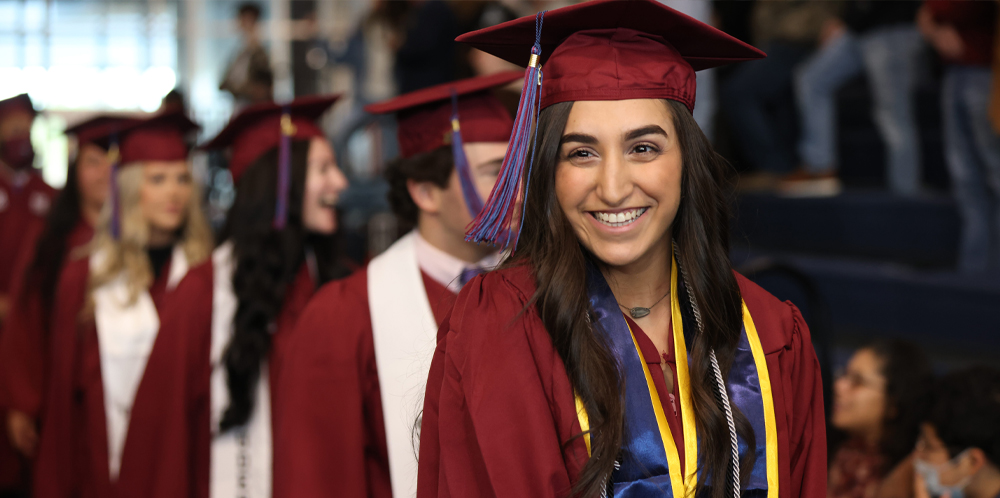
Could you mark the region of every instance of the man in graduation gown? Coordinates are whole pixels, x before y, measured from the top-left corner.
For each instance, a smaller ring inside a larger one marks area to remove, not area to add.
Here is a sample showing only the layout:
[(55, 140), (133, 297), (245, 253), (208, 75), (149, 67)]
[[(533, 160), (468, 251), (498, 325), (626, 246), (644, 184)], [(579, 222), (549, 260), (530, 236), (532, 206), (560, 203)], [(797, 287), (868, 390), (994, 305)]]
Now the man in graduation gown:
[[(11, 306), (11, 290), (19, 255), (24, 249), (26, 232), (37, 230), (37, 226), (42, 224), (56, 191), (48, 186), (33, 167), (34, 153), (30, 138), (31, 128), (36, 112), (28, 95), (22, 94), (0, 101), (0, 327), (5, 321)], [(21, 489), (24, 484), (22, 467), (17, 455), (11, 447), (7, 435), (4, 401), (0, 398), (0, 416), (3, 420), (4, 430), (0, 432), (0, 493)]]
[[(187, 217), (177, 229), (182, 234), (169, 246), (139, 248), (148, 259), (153, 281), (148, 288), (139, 289), (135, 301), (128, 305), (129, 284), (126, 273), (95, 289), (90, 289), (91, 271), (99, 271), (111, 245), (101, 242), (92, 255), (67, 262), (60, 278), (50, 327), (48, 371), (33, 484), (34, 496), (43, 498), (143, 496), (150, 497), (195, 496), (196, 483), (207, 479), (207, 475), (197, 473), (196, 461), (207, 465), (207, 454), (196, 451), (208, 447), (208, 424), (207, 392), (197, 388), (208, 383), (207, 363), (209, 336), (190, 333), (165, 334), (175, 287), (191, 266), (206, 258), (212, 244), (205, 220), (193, 221), (201, 212), (191, 208), (193, 203), (185, 206)], [(189, 149), (186, 136), (198, 126), (178, 112), (147, 118), (121, 132), (119, 168), (145, 168), (147, 163), (186, 163)], [(122, 245), (119, 240), (136, 235), (114, 213), (106, 234), (110, 244)], [(126, 216), (138, 209), (135, 200), (122, 200), (113, 186), (112, 200)]]
[(289, 348), (290, 358), (277, 381), (283, 393), (283, 421), (275, 430), (275, 497), (312, 496), (413, 496), (416, 488), (416, 444), (422, 392), (438, 326), (462, 285), (473, 275), (496, 265), (499, 259), (491, 248), (465, 242), (464, 232), (496, 180), (513, 123), (510, 113), (490, 91), (522, 77), (519, 72), (507, 73), (463, 80), (413, 92), (367, 108), (370, 113), (397, 112), (401, 158), (389, 166), (390, 200), (401, 221), (415, 223), (415, 228), (356, 274), (323, 287), (303, 313)]
[[(69, 127), (65, 134), (76, 139), (75, 165), (68, 172), (77, 178), (70, 178), (54, 204), (47, 221), (24, 236), (26, 242), (17, 263), (17, 271), (11, 287), (11, 309), (0, 331), (0, 404), (9, 408), (4, 428), (16, 449), (27, 457), (33, 456), (37, 437), (37, 420), (40, 410), (44, 381), (47, 338), (55, 283), (64, 261), (92, 239), (96, 222), (107, 192), (111, 166), (106, 147), (97, 140), (116, 128), (132, 124), (137, 120), (116, 116), (101, 115)], [(39, 248), (37, 244), (46, 244), (46, 248)]]

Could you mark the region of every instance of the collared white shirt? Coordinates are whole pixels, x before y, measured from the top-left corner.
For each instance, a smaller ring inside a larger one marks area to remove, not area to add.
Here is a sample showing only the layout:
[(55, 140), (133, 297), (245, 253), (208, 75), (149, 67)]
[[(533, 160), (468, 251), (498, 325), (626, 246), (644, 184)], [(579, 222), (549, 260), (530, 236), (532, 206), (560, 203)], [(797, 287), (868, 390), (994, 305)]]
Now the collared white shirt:
[(452, 292), (457, 294), (461, 289), (463, 282), (460, 281), (461, 274), (467, 269), (478, 268), (485, 272), (493, 269), (500, 263), (500, 255), (495, 252), (475, 263), (470, 263), (445, 252), (433, 246), (420, 235), (419, 231), (415, 231), (415, 247), (419, 268), (433, 280), (448, 288)]

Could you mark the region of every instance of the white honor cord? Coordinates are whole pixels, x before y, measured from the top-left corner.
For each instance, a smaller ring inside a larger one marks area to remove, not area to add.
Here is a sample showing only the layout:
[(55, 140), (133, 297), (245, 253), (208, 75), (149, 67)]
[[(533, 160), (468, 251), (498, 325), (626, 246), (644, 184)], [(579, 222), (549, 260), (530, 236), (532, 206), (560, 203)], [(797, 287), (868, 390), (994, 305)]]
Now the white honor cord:
[(739, 465), (738, 441), (730, 401), (725, 386), (715, 352), (713, 349), (710, 353), (710, 358), (715, 376), (718, 396), (723, 405), (728, 425), (730, 435), (732, 450), (731, 471), (734, 497), (739, 498), (741, 489), (741, 481)]

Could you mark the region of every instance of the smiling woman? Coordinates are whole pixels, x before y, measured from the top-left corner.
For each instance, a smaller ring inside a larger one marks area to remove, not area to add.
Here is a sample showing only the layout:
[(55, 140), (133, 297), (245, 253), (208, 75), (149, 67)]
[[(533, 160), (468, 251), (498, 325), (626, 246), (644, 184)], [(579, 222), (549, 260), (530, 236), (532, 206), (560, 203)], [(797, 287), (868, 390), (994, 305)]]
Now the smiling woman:
[(758, 50), (653, 1), (618, 2), (599, 0), (520, 19), (465, 35), (458, 39), (528, 69), (510, 147), (492, 195), (469, 231), (470, 239), (494, 243), (515, 242), (505, 266), (467, 284), (440, 333), (438, 349), (428, 380), (421, 431), (419, 496), (637, 496), (772, 497), (822, 496), (826, 489), (826, 446), (818, 365), (803, 318), (791, 303), (782, 303), (732, 270), (728, 255), (729, 202), (724, 163), (693, 120), (695, 70), (763, 56)]

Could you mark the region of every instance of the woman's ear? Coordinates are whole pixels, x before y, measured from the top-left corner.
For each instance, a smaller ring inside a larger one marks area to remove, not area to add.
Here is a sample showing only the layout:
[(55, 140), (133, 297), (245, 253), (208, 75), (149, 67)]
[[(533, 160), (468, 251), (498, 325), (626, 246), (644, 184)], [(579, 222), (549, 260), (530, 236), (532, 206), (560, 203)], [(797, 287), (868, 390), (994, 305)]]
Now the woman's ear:
[(985, 454), (981, 449), (973, 447), (965, 451), (963, 457), (957, 462), (958, 466), (962, 473), (970, 477), (979, 472), (988, 462)]
[(418, 208), (424, 212), (438, 214), (441, 209), (442, 189), (431, 182), (422, 182), (411, 179), (407, 179), (407, 189), (411, 198)]

